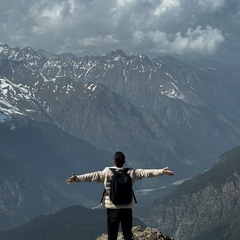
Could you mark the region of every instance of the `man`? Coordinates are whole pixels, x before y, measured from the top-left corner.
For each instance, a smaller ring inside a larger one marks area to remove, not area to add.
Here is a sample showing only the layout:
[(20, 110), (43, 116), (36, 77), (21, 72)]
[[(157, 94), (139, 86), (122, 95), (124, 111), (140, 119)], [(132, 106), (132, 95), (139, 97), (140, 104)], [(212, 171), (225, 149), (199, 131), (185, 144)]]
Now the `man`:
[[(131, 231), (132, 227), (132, 208), (135, 204), (135, 199), (133, 195), (131, 203), (122, 205), (117, 205), (112, 202), (110, 198), (111, 179), (114, 173), (111, 169), (115, 169), (120, 172), (124, 170), (123, 166), (125, 163), (125, 156), (123, 152), (116, 152), (114, 156), (114, 166), (110, 168), (106, 167), (103, 171), (98, 171), (90, 173), (79, 175), (72, 174), (72, 176), (67, 179), (66, 182), (68, 184), (72, 182), (89, 182), (93, 181), (100, 182), (104, 183), (105, 190), (106, 190), (102, 200), (102, 205), (107, 208), (108, 234), (108, 240), (116, 240), (117, 238), (120, 222), (121, 224), (124, 240), (130, 240), (134, 238)], [(162, 169), (137, 169), (129, 168), (127, 173), (131, 176), (132, 184), (133, 185), (135, 181), (140, 180), (143, 178), (146, 178), (158, 176), (165, 174), (172, 176), (175, 174), (166, 167)]]

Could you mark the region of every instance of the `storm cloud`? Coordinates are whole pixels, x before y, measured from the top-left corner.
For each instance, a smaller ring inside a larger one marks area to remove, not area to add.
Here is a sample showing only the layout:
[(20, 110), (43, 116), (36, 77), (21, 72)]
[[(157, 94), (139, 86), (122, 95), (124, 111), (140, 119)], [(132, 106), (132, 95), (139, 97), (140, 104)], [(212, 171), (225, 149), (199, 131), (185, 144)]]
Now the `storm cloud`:
[(71, 52), (78, 55), (85, 51), (93, 52), (99, 50), (106, 51), (120, 49), (139, 54), (146, 54), (151, 56), (162, 55), (172, 55), (182, 57), (209, 57), (221, 59), (227, 61), (235, 61), (239, 59), (240, 47), (239, 43), (240, 35), (240, 0), (10, 0), (0, 0), (0, 43), (22, 48), (29, 46), (36, 50), (41, 49), (54, 53)]

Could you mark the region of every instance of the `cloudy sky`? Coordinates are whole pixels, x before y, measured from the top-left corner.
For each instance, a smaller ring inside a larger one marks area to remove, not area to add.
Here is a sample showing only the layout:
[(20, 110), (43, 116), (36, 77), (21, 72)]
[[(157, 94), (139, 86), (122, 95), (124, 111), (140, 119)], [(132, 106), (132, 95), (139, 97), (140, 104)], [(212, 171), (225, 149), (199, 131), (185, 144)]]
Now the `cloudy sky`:
[(70, 52), (79, 55), (85, 51), (93, 52), (98, 50), (107, 51), (119, 49), (136, 54), (145, 54), (149, 56), (170, 55), (181, 58), (190, 57), (207, 57), (229, 61), (239, 61), (240, 57), (240, 0), (0, 0), (0, 44), (7, 44), (11, 47), (23, 48), (30, 45), (34, 50), (43, 49), (52, 53)]

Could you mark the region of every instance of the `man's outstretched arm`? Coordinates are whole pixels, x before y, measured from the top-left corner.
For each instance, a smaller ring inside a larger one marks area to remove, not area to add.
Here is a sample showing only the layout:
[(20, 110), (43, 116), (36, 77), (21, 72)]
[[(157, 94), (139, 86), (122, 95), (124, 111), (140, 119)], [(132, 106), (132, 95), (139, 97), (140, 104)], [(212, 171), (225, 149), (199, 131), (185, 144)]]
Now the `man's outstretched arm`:
[(165, 174), (169, 176), (174, 176), (174, 172), (168, 169), (168, 167), (165, 167), (161, 169), (134, 169), (136, 170), (132, 173), (134, 174), (133, 178), (136, 180), (140, 180), (144, 178), (147, 178), (159, 176)]
[(92, 172), (79, 175), (74, 175), (76, 174), (72, 173), (72, 176), (67, 179), (66, 182), (68, 184), (70, 184), (72, 182), (89, 182), (93, 181), (98, 182), (103, 182), (104, 180), (104, 172), (100, 171), (94, 171), (96, 172)]

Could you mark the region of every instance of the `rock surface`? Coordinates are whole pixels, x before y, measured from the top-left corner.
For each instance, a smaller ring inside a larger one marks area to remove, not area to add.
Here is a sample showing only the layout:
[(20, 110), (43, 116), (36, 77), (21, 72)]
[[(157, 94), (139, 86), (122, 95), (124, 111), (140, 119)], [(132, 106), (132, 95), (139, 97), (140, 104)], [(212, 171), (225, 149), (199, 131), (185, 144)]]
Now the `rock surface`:
[[(165, 234), (159, 231), (158, 229), (154, 228), (147, 227), (146, 229), (142, 229), (139, 226), (133, 227), (132, 232), (134, 236), (134, 240), (174, 240)], [(96, 239), (98, 240), (108, 240), (107, 234), (102, 234), (101, 236)], [(117, 240), (124, 240), (122, 233), (119, 233), (118, 236)]]

